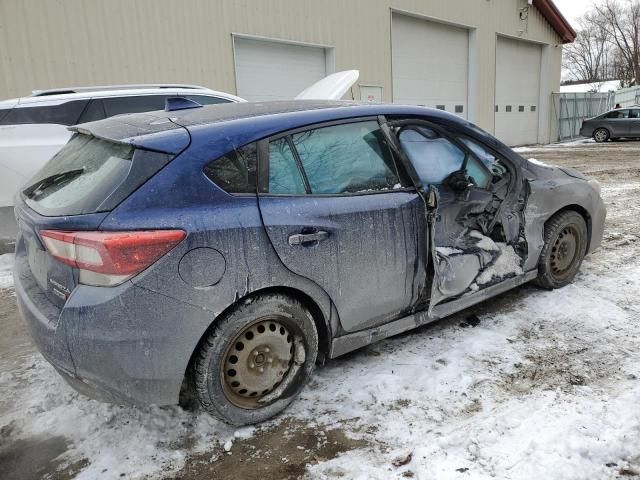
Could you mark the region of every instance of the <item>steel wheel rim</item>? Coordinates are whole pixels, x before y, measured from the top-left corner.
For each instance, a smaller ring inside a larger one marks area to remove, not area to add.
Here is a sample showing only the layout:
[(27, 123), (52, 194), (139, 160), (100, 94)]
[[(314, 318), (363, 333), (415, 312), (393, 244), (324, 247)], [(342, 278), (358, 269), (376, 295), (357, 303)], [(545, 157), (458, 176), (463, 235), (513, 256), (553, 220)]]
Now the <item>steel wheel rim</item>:
[(556, 279), (563, 280), (569, 276), (577, 260), (579, 251), (579, 235), (576, 229), (572, 226), (566, 226), (559, 233), (551, 249), (550, 262), (550, 268), (551, 272)]
[(595, 134), (595, 137), (597, 141), (605, 141), (607, 137), (607, 135), (605, 131), (600, 129), (601, 130), (597, 130)]
[(243, 329), (230, 343), (225, 353), (220, 369), (220, 375), (225, 395), (229, 401), (238, 407), (248, 409), (255, 409), (260, 407), (260, 400), (274, 390), (282, 381), (290, 370), (294, 360), (294, 346), (292, 334), (282, 321), (281, 317), (273, 316), (259, 318)]

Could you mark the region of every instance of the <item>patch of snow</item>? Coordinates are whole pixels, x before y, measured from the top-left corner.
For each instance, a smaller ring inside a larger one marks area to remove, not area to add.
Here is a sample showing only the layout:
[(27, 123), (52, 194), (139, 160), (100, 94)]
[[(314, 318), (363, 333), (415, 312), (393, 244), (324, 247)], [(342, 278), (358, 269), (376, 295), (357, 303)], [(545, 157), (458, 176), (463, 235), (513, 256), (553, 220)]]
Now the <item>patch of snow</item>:
[(12, 272), (15, 256), (13, 253), (8, 253), (0, 255), (0, 289), (10, 288), (14, 285)]
[(535, 165), (546, 167), (551, 167), (551, 166), (545, 163), (534, 158), (530, 158), (527, 160), (531, 163)]
[(497, 243), (500, 253), (494, 264), (484, 269), (476, 279), (475, 283), (479, 285), (483, 285), (488, 283), (495, 279), (500, 279), (512, 274), (519, 275), (524, 274), (521, 266), (522, 260), (517, 254), (512, 246), (505, 243)]
[(560, 86), (560, 93), (589, 93), (593, 92), (596, 93), (601, 92), (605, 93), (611, 91), (616, 91), (620, 89), (620, 80), (613, 80), (609, 81), (597, 82), (571, 85), (564, 85)]
[(459, 249), (455, 248), (447, 247), (436, 247), (436, 251), (438, 255), (443, 256), (449, 256), (463, 253), (463, 251)]
[(529, 152), (536, 149), (529, 147), (515, 147), (517, 148), (513, 148), (512, 150), (518, 153), (524, 153)]
[(476, 230), (472, 230), (469, 234), (470, 236), (480, 240), (474, 245), (483, 250), (496, 251), (500, 249), (498, 245), (490, 238), (484, 235), (480, 232)]

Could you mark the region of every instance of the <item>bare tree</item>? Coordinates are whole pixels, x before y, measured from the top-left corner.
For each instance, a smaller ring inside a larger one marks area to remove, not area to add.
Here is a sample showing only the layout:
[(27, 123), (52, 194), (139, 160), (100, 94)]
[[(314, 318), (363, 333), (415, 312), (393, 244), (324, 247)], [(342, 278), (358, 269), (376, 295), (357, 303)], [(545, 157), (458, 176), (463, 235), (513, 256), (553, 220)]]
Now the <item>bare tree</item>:
[(619, 73), (625, 73), (627, 78), (632, 71), (633, 79), (629, 82), (632, 86), (640, 83), (640, 0), (626, 0), (622, 2), (615, 0), (606, 0), (602, 3), (595, 5), (596, 20), (607, 33), (613, 47), (614, 55), (617, 59)]
[(598, 19), (596, 14), (588, 13), (579, 21), (580, 27), (575, 42), (565, 47), (563, 54), (563, 63), (565, 68), (569, 73), (571, 80), (586, 82), (598, 82), (607, 78), (607, 59), (609, 36), (608, 31)]

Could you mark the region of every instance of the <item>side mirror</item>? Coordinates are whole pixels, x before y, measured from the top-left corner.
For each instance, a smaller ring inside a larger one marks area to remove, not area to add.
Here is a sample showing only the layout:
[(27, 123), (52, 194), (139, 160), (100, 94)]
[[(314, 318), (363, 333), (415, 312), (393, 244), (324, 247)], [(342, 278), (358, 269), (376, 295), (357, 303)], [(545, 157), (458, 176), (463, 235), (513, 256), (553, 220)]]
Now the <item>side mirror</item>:
[(459, 170), (454, 172), (453, 172), (446, 178), (444, 183), (451, 188), (454, 192), (463, 192), (470, 188), (473, 184), (469, 176), (465, 170)]

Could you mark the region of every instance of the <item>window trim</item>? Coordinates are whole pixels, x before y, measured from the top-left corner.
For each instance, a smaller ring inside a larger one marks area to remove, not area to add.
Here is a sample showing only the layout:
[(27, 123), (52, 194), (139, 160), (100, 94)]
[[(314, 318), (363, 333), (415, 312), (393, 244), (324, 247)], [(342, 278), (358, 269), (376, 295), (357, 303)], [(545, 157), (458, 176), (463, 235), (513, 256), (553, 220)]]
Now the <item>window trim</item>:
[[(298, 153), (290, 138), (296, 134), (327, 127), (368, 122), (376, 122), (382, 130), (379, 116), (367, 116), (346, 118), (312, 124), (277, 133), (258, 142), (257, 195), (264, 197), (293, 197), (300, 198), (309, 197), (320, 198), (347, 197), (385, 194), (403, 192), (418, 192), (415, 186), (404, 186), (398, 189), (358, 192), (332, 193), (311, 193), (309, 182)], [(304, 183), (307, 194), (277, 194), (268, 192), (269, 166), (269, 143), (286, 137), (292, 151)], [(389, 147), (396, 170), (396, 176), (405, 169), (397, 160), (393, 149)], [(398, 178), (401, 183), (402, 178)]]

